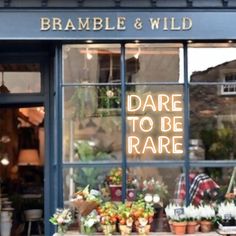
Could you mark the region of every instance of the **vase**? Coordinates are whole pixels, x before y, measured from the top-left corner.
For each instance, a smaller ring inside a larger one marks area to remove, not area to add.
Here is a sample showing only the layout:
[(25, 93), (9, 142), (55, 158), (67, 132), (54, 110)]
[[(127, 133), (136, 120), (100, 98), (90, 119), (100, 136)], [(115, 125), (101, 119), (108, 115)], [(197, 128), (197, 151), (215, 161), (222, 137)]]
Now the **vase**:
[(110, 224), (112, 225), (101, 225), (102, 229), (103, 232), (105, 236), (109, 236), (112, 235), (112, 232), (113, 234), (116, 228), (116, 225)]
[(126, 225), (121, 225), (120, 223), (119, 228), (120, 232), (122, 236), (127, 236), (131, 234), (132, 229), (133, 228)]
[(63, 236), (66, 232), (68, 228), (68, 226), (66, 225), (58, 225), (57, 230), (57, 235), (59, 236)]
[(207, 233), (205, 232), (210, 232), (212, 228), (212, 222), (211, 221), (203, 220), (205, 221), (201, 221), (200, 224), (201, 232)]
[(174, 220), (173, 225), (174, 231), (176, 235), (182, 235), (186, 233), (186, 230), (187, 222), (175, 222)]
[(187, 223), (187, 233), (190, 234), (194, 234), (196, 232), (197, 222), (195, 221), (191, 221)]

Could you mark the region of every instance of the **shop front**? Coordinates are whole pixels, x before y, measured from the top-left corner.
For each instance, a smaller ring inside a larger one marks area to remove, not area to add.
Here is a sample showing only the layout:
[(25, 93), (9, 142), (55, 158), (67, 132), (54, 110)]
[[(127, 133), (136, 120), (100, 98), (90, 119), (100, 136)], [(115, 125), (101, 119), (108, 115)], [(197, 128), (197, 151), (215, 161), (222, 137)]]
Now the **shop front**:
[[(135, 204), (141, 196), (154, 206), (150, 231), (155, 232), (166, 232), (170, 231), (168, 206), (178, 205), (173, 211), (177, 218), (184, 214), (183, 206), (191, 204), (199, 206), (203, 203), (209, 205), (223, 202), (229, 195), (234, 201), (236, 175), (235, 147), (236, 133), (236, 104), (235, 100), (236, 88), (236, 56), (235, 37), (236, 12), (232, 9), (204, 9), (111, 8), (69, 9), (53, 8), (11, 9), (1, 9), (0, 33), (0, 66), (1, 74), (0, 101), (0, 181), (1, 211), (2, 217), (9, 226), (12, 235), (34, 234), (43, 231), (45, 235), (52, 235), (55, 227), (48, 221), (57, 208), (72, 208), (71, 201), (75, 193), (88, 186), (96, 192), (104, 202), (121, 202), (126, 200)], [(71, 226), (73, 231), (78, 232), (76, 224)], [(32, 216), (32, 210), (36, 210), (37, 216)], [(30, 224), (37, 226), (30, 228)]]

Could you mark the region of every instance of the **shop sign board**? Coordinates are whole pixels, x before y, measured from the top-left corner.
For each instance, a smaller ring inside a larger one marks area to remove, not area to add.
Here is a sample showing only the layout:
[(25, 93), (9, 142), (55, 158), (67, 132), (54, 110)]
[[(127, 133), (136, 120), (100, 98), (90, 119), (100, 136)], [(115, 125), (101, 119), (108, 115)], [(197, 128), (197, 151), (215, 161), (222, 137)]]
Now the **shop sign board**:
[(42, 10), (2, 9), (0, 15), (0, 39), (33, 39), (56, 40), (86, 40), (90, 39), (97, 40), (150, 40), (154, 39), (163, 40), (216, 39), (235, 39), (235, 34), (234, 25), (236, 25), (236, 12), (232, 11), (181, 11), (148, 10), (144, 11), (118, 10), (66, 10), (44, 9)]

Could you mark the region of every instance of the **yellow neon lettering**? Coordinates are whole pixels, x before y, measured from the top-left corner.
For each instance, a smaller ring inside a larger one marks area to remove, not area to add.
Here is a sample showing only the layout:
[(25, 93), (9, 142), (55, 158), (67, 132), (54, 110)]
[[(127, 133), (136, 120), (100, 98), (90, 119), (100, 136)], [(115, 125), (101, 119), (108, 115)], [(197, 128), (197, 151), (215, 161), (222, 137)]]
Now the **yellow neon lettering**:
[[(127, 100), (127, 109), (129, 112), (133, 112), (139, 110), (141, 106), (141, 98), (139, 96), (135, 95), (128, 95)], [(137, 104), (135, 105), (137, 106), (133, 105), (131, 104)], [(134, 102), (135, 100), (135, 103)]]
[(152, 153), (156, 154), (157, 152), (155, 146), (153, 142), (153, 139), (149, 136), (148, 136), (143, 147), (142, 154), (144, 154), (146, 150), (147, 149), (151, 149)]
[(176, 154), (182, 154), (183, 152), (183, 146), (181, 142), (177, 142), (177, 139), (181, 139), (182, 141), (183, 137), (181, 136), (174, 136), (172, 137), (172, 141), (173, 153)]
[[(140, 141), (138, 137), (134, 136), (129, 136), (128, 139), (128, 153), (131, 154), (137, 152), (135, 153), (140, 154), (140, 152), (137, 147), (139, 145)], [(132, 151), (134, 150), (135, 152)]]

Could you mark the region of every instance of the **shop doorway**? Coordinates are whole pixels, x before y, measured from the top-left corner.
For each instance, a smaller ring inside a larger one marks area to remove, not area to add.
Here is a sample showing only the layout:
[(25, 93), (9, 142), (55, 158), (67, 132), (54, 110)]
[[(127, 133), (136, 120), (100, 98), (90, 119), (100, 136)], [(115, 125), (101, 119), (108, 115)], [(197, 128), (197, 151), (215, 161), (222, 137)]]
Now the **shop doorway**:
[(1, 204), (1, 221), (0, 223), (1, 235), (9, 235), (4, 231), (9, 231), (11, 236), (22, 235), (38, 235), (43, 234), (44, 228), (43, 222), (44, 212), (44, 168), (45, 148), (44, 125), (45, 111), (43, 106), (27, 107), (11, 107), (13, 106), (0, 108), (0, 180), (1, 186), (0, 190)]

